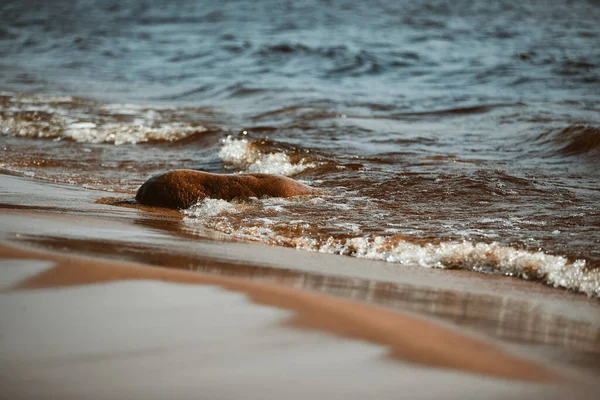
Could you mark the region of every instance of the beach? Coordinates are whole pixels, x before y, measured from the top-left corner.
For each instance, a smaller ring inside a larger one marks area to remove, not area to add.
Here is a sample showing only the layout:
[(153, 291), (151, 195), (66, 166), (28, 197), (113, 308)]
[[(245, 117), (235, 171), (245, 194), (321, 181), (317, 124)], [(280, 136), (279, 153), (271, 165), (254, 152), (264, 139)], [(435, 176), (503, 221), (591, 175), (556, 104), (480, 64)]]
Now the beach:
[(587, 0), (514, 1), (373, 0), (215, 1), (199, 0), (75, 0), (38, 2), (0, 1), (0, 367), (0, 397), (20, 399), (193, 398), (219, 399), (396, 398), (596, 398), (600, 369), (600, 63), (600, 6)]
[(212, 238), (199, 241), (187, 237), (178, 214), (157, 210), (107, 205), (106, 193), (38, 182), (2, 174), (2, 244), (3, 386), (11, 398), (44, 398), (157, 397), (175, 395), (190, 399), (202, 391), (209, 398), (239, 398), (240, 392), (249, 398), (300, 398), (327, 393), (333, 398), (361, 398), (369, 393), (392, 399), (399, 389), (419, 399), (443, 395), (452, 398), (477, 398), (482, 391), (495, 398), (539, 398), (567, 393), (593, 399), (594, 378), (598, 370), (600, 304), (596, 300), (509, 277), (482, 276), (475, 279), (464, 271), (428, 270), (418, 267), (393, 272), (385, 263)]

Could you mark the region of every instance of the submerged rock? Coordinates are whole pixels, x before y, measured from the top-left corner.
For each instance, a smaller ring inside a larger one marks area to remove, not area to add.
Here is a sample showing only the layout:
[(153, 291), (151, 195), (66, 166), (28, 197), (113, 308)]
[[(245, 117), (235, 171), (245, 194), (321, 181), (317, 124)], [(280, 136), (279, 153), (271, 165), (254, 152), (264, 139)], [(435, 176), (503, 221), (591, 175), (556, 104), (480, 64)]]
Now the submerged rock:
[(249, 174), (237, 175), (215, 174), (192, 170), (174, 170), (153, 177), (146, 181), (138, 190), (135, 201), (143, 205), (164, 207), (176, 209), (185, 209), (205, 198), (210, 198), (227, 200), (269, 197), (289, 197), (306, 194), (314, 193), (315, 189), (287, 177), (267, 174)]

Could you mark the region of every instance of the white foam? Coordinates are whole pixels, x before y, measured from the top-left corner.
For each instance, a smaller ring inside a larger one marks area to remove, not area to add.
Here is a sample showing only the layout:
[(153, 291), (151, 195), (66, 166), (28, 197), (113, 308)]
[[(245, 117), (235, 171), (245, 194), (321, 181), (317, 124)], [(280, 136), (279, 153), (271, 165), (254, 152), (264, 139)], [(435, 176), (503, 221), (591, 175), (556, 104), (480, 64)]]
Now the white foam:
[(196, 204), (189, 208), (182, 211), (186, 216), (194, 218), (204, 218), (211, 217), (226, 213), (236, 213), (237, 209), (235, 204), (228, 202), (224, 200), (218, 199), (205, 198)]
[(167, 125), (161, 125), (158, 127), (152, 127), (141, 124), (111, 123), (98, 126), (92, 123), (74, 123), (66, 126), (60, 137), (83, 143), (111, 143), (116, 145), (129, 144), (134, 144), (158, 140), (175, 141), (188, 136), (193, 133), (205, 131), (205, 127), (193, 127), (178, 123), (171, 123)]
[(111, 123), (100, 125), (89, 122), (76, 122), (60, 125), (42, 127), (23, 121), (19, 121), (12, 118), (0, 118), (0, 132), (6, 135), (37, 138), (55, 138), (59, 140), (66, 139), (81, 143), (108, 143), (117, 145), (128, 144), (134, 144), (160, 140), (169, 141), (175, 141), (186, 137), (193, 133), (206, 131), (206, 128), (199, 126), (187, 126), (183, 124), (175, 123), (153, 127), (141, 124)]
[(248, 172), (259, 173), (263, 173), (281, 175), (293, 175), (301, 172), (309, 167), (304, 162), (304, 160), (297, 164), (291, 163), (289, 156), (284, 153), (274, 153), (263, 155), (248, 167)]
[(237, 165), (241, 165), (253, 162), (258, 157), (258, 153), (251, 148), (247, 139), (235, 139), (231, 136), (228, 136), (222, 140), (223, 146), (219, 152), (219, 156), (224, 162)]
[(421, 245), (388, 237), (377, 236), (373, 238), (360, 237), (343, 240), (328, 239), (323, 244), (308, 240), (297, 241), (296, 248), (335, 254), (342, 254), (363, 258), (401, 264), (416, 265), (429, 268), (456, 268), (474, 270), (482, 270), (501, 274), (521, 276), (527, 278), (539, 279), (552, 286), (564, 288), (585, 293), (589, 296), (600, 297), (600, 270), (585, 270), (586, 260), (576, 260), (571, 262), (565, 257), (547, 254), (541, 251), (533, 252), (493, 243), (473, 243), (469, 241), (433, 243)]
[[(169, 141), (176, 141), (194, 133), (206, 131), (206, 127), (177, 122), (165, 121), (162, 113), (167, 109), (145, 109), (139, 106), (127, 105), (113, 105), (93, 106), (102, 108), (102, 115), (89, 109), (90, 105), (86, 103), (81, 104), (73, 102), (72, 98), (55, 98), (39, 96), (11, 97), (11, 105), (4, 108), (4, 114), (0, 116), (0, 134), (20, 137), (64, 139), (82, 143), (108, 143), (117, 145), (141, 143), (160, 140)], [(42, 118), (22, 118), (23, 113), (41, 113)]]
[(10, 116), (4, 116), (0, 115), (0, 134), (19, 137), (44, 138), (55, 138), (59, 136), (62, 131), (62, 127), (58, 124), (40, 123), (37, 124), (26, 121), (20, 121)]
[(298, 174), (306, 169), (314, 166), (314, 164), (307, 162), (303, 159), (298, 163), (292, 163), (290, 158), (286, 153), (282, 152), (263, 154), (259, 151), (246, 139), (234, 139), (231, 135), (222, 140), (223, 146), (219, 153), (219, 157), (226, 163), (230, 164), (243, 168), (246, 172), (257, 173), (263, 173), (288, 176)]
[[(188, 216), (217, 216), (207, 221), (193, 219), (195, 224), (201, 223), (206, 227), (237, 238), (265, 243), (294, 247), (300, 250), (315, 251), (323, 253), (343, 255), (404, 265), (415, 265), (427, 268), (453, 268), (498, 274), (518, 276), (523, 278), (540, 280), (549, 285), (584, 293), (589, 296), (600, 297), (600, 270), (587, 270), (585, 259), (571, 261), (564, 256), (547, 254), (541, 251), (530, 251), (503, 245), (495, 242), (489, 243), (465, 241), (449, 241), (438, 243), (417, 244), (405, 240), (401, 237), (392, 235), (368, 237), (359, 236), (346, 239), (302, 237), (288, 237), (277, 234), (282, 229), (272, 230), (300, 221), (279, 222), (272, 220), (244, 220), (241, 224), (232, 222), (225, 213), (235, 207), (225, 201), (214, 200), (206, 204), (201, 204), (199, 209), (185, 211)], [(357, 234), (361, 228), (353, 224), (340, 222), (333, 225)], [(277, 203), (283, 200), (268, 199), (263, 201), (266, 207), (281, 207)]]
[(69, 96), (56, 96), (41, 94), (32, 94), (16, 96), (12, 93), (8, 92), (3, 92), (2, 94), (7, 96), (11, 96), (13, 102), (23, 103), (26, 104), (31, 103), (33, 104), (42, 102), (43, 103), (69, 103), (73, 101), (73, 97)]

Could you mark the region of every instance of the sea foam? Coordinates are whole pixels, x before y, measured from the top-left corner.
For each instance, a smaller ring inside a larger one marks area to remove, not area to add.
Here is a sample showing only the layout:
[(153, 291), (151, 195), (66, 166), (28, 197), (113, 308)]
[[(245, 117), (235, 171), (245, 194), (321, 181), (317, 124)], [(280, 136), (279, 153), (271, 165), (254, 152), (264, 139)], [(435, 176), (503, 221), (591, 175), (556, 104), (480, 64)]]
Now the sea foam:
[(468, 241), (452, 241), (437, 243), (417, 244), (404, 240), (398, 240), (393, 237), (378, 236), (371, 238), (359, 237), (342, 240), (330, 238), (323, 242), (316, 242), (309, 239), (296, 241), (296, 248), (332, 254), (339, 254), (406, 265), (417, 265), (428, 268), (452, 268), (507, 275), (514, 275), (529, 279), (540, 280), (549, 285), (585, 293), (589, 296), (600, 297), (600, 270), (587, 270), (585, 260), (570, 261), (562, 256), (548, 254), (540, 251), (534, 252), (494, 243), (475, 243)]
[[(319, 238), (309, 235), (297, 237), (290, 237), (279, 233), (292, 222), (260, 221), (256, 219), (233, 222), (227, 214), (240, 212), (238, 206), (221, 200), (206, 199), (186, 212), (185, 222), (194, 225), (199, 224), (206, 228), (215, 230), (235, 238), (295, 248), (300, 250), (342, 255), (403, 265), (416, 266), (427, 268), (461, 269), (484, 273), (517, 276), (525, 279), (541, 281), (548, 285), (584, 293), (592, 297), (600, 297), (600, 270), (586, 269), (586, 261), (582, 259), (570, 260), (566, 257), (511, 247), (495, 242), (488, 243), (465, 240), (420, 244), (400, 235), (362, 236), (347, 238)], [(356, 233), (359, 228), (349, 224), (340, 226)], [(266, 208), (271, 203), (267, 200), (259, 200)]]
[(157, 127), (152, 127), (141, 124), (107, 124), (98, 126), (93, 123), (74, 123), (66, 126), (61, 138), (70, 139), (77, 142), (88, 143), (111, 143), (116, 145), (141, 143), (155, 141), (175, 141), (188, 136), (193, 133), (205, 131), (206, 129), (202, 127), (194, 127), (171, 123), (167, 125), (161, 125)]
[(234, 213), (238, 211), (235, 204), (221, 199), (217, 199), (205, 198), (189, 208), (182, 211), (186, 216), (194, 218), (204, 218), (211, 217), (226, 213)]
[(297, 174), (308, 168), (314, 167), (314, 163), (307, 162), (303, 159), (297, 163), (292, 163), (289, 155), (283, 152), (269, 153), (264, 154), (259, 151), (252, 142), (244, 138), (240, 139), (236, 139), (231, 136), (227, 136), (222, 142), (223, 146), (219, 152), (219, 156), (223, 162), (230, 164), (242, 169), (246, 172), (255, 173), (263, 173), (288, 176)]
[(36, 138), (48, 138), (56, 140), (68, 140), (81, 143), (104, 143), (118, 145), (162, 141), (177, 141), (192, 134), (206, 131), (205, 126), (173, 121), (172, 109), (150, 109), (136, 105), (118, 104), (100, 105), (90, 102), (80, 101), (70, 98), (61, 98), (38, 96), (11, 97), (11, 101), (0, 114), (0, 134), (10, 136)]

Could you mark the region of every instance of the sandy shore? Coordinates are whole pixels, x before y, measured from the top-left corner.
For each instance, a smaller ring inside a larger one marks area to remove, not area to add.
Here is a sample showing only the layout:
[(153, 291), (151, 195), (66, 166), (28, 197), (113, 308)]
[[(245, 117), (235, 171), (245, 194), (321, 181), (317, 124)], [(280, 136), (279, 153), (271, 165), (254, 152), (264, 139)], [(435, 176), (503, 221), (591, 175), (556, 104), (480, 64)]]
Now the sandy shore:
[(123, 280), (149, 279), (170, 282), (215, 285), (230, 290), (246, 294), (252, 302), (289, 310), (296, 314), (287, 325), (303, 328), (312, 328), (329, 332), (345, 337), (363, 340), (388, 347), (392, 357), (415, 363), (462, 370), (504, 378), (545, 382), (559, 382), (564, 379), (557, 373), (545, 367), (507, 354), (488, 344), (456, 333), (427, 321), (379, 308), (273, 285), (233, 278), (210, 276), (204, 274), (150, 267), (141, 264), (109, 263), (93, 259), (21, 250), (0, 244), (0, 258), (11, 259), (51, 261), (54, 266), (18, 283), (13, 289), (29, 289), (93, 284)]
[[(2, 327), (0, 352), (2, 377), (13, 398), (103, 398), (100, 395), (162, 398), (175, 393), (184, 399), (207, 389), (212, 395), (206, 398), (254, 398), (302, 398), (327, 393), (329, 398), (363, 398), (372, 392), (389, 399), (400, 390), (408, 390), (416, 398), (464, 398), (482, 391), (493, 398), (536, 398), (559, 392), (588, 399), (588, 386), (597, 373), (600, 350), (600, 307), (597, 301), (530, 282), (454, 271), (427, 270), (417, 267), (392, 268), (387, 264), (223, 240), (209, 232), (202, 237), (183, 228), (178, 214), (111, 206), (95, 200), (112, 195), (0, 175), (0, 241), (0, 263)], [(183, 369), (167, 367), (166, 361)]]
[[(200, 298), (187, 298), (182, 306), (189, 311), (176, 319), (163, 317), (162, 302), (168, 307), (182, 293), (190, 292), (189, 284), (217, 286), (232, 292), (244, 293), (252, 303), (245, 303), (243, 307), (254, 308), (253, 304), (260, 304), (279, 314), (279, 318), (255, 321), (266, 334), (289, 332), (285, 327), (293, 328), (296, 348), (285, 363), (295, 364), (295, 358), (306, 358), (305, 349), (317, 344), (323, 354), (308, 363), (318, 369), (322, 357), (350, 357), (356, 364), (352, 373), (369, 382), (374, 380), (368, 363), (374, 364), (389, 377), (408, 367), (412, 378), (423, 384), (449, 380), (461, 382), (452, 393), (463, 397), (473, 390), (485, 390), (492, 395), (539, 394), (546, 391), (546, 387), (514, 382), (509, 386), (489, 377), (558, 385), (558, 391), (576, 383), (571, 378), (543, 365), (509, 353), (495, 346), (428, 321), (380, 308), (274, 285), (129, 263), (106, 262), (101, 260), (19, 249), (11, 246), (1, 245), (0, 258), (11, 261), (0, 269), (27, 268), (29, 275), (3, 291), (1, 308), (4, 322), (2, 332), (3, 386), (11, 396), (36, 398), (47, 395), (68, 398), (72, 396), (96, 397), (86, 384), (86, 376), (77, 376), (82, 362), (88, 370), (88, 377), (122, 380), (129, 368), (122, 365), (124, 360), (139, 362), (151, 352), (205, 369), (214, 364), (245, 357), (248, 344), (232, 342), (222, 343), (219, 351), (214, 348), (209, 364), (205, 356), (192, 360), (181, 356), (182, 347), (190, 347), (195, 351), (206, 352), (206, 328), (226, 337), (233, 331), (242, 333), (245, 325), (234, 320), (224, 325), (220, 322), (207, 327), (202, 320), (191, 343), (182, 343), (180, 330), (187, 330), (187, 320), (200, 317), (191, 310), (199, 306), (219, 321), (230, 313), (227, 302), (204, 289), (197, 290)], [(192, 382), (175, 371), (163, 372), (162, 378), (180, 382), (189, 392), (178, 392), (190, 396), (197, 391), (208, 389), (218, 398), (226, 391), (198, 377)], [(121, 381), (128, 395), (147, 396), (153, 394), (137, 380), (144, 378), (130, 377), (130, 386)], [(123, 310), (103, 313), (100, 326), (81, 329), (107, 302)], [(139, 332), (128, 336), (126, 324), (164, 326), (153, 332)], [(348, 382), (341, 380), (311, 391), (348, 389)], [(412, 388), (418, 397), (442, 393), (439, 388)], [(392, 379), (380, 388), (389, 393), (391, 382), (398, 390), (412, 386)], [(263, 343), (263, 351), (272, 352), (283, 344), (276, 342)], [(253, 312), (244, 310), (236, 318), (253, 319)], [(144, 368), (159, 368), (163, 361), (154, 359)], [(144, 344), (148, 340), (145, 335), (152, 336), (161, 343)], [(386, 354), (398, 362), (390, 364), (385, 361)], [(256, 364), (252, 371), (271, 368)], [(68, 370), (69, 379), (55, 371)], [(175, 292), (163, 297), (161, 291), (166, 289)], [(294, 380), (306, 382), (301, 372)], [(161, 285), (149, 285), (149, 280), (160, 281)], [(280, 387), (282, 383), (268, 381), (271, 386)], [(346, 347), (331, 351), (329, 345)], [(368, 347), (366, 361), (363, 349), (354, 348)], [(35, 331), (23, 332), (23, 326)], [(322, 332), (316, 340), (313, 332)], [(258, 389), (250, 398), (263, 392)], [(106, 374), (107, 363), (112, 373)], [(80, 290), (67, 289), (76, 285)], [(212, 306), (206, 311), (206, 302)], [(234, 378), (230, 384), (239, 384)], [(29, 386), (34, 380), (38, 386)]]

